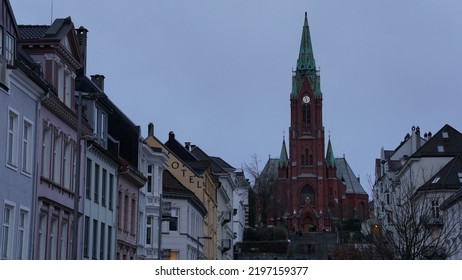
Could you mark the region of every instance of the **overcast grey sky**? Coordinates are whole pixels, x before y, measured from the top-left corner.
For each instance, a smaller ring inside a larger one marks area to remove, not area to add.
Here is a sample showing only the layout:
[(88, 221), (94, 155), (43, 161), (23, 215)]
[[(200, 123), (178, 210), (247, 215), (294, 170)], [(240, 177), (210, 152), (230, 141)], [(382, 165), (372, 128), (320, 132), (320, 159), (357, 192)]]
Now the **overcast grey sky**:
[(222, 0), (143, 0), (124, 1), (102, 0), (55, 0), (51, 9), (52, 0), (10, 0), (18, 24), (50, 24), (52, 18), (71, 17), (76, 27), (83, 26), (88, 29), (88, 61), (87, 74), (102, 74), (106, 77), (105, 90), (112, 100), (135, 123), (141, 126), (145, 137), (149, 121), (155, 123), (155, 135), (165, 143), (171, 130), (180, 142), (189, 141), (199, 146), (210, 155), (219, 156), (238, 169), (245, 162), (251, 162), (250, 155), (256, 154), (264, 165), (269, 155), (278, 158), (284, 130), (287, 134), (290, 123), (289, 95), (291, 90), (291, 71), (296, 66), (305, 11), (307, 11), (316, 63), (321, 70), (321, 87), (324, 99), (324, 124), (327, 137), (330, 132), (335, 157), (345, 156), (365, 189), (369, 191), (368, 177), (374, 178), (374, 158), (379, 157), (381, 148), (394, 149), (415, 124), (424, 132), (437, 132), (446, 122), (462, 132), (461, 106), (462, 102), (462, 0), (391, 0), (387, 1), (369, 0), (332, 1)]

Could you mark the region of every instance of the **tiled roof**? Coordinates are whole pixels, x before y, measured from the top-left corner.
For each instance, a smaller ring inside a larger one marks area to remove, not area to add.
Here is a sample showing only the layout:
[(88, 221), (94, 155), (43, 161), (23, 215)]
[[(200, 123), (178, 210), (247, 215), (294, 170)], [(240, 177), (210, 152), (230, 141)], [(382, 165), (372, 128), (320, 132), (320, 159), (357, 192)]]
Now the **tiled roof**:
[(221, 158), (214, 156), (209, 157), (215, 162), (222, 168), (225, 170), (233, 171), (236, 169)]
[(21, 40), (33, 40), (42, 39), (45, 35), (47, 31), (50, 27), (49, 25), (19, 25), (18, 27), (19, 31), (19, 35)]
[(350, 194), (354, 193), (355, 194), (366, 194), (366, 193), (361, 185), (359, 180), (354, 173), (345, 158), (336, 158), (335, 160), (335, 164), (337, 171), (337, 178), (341, 180), (346, 186), (346, 193)]
[(429, 140), (416, 151), (411, 157), (421, 157), (444, 156), (454, 156), (462, 153), (462, 134), (451, 126), (447, 124), (432, 136), (434, 137)]
[(458, 189), (462, 187), (462, 155), (459, 154), (447, 164), (438, 172), (427, 182), (418, 189), (418, 191), (439, 190)]

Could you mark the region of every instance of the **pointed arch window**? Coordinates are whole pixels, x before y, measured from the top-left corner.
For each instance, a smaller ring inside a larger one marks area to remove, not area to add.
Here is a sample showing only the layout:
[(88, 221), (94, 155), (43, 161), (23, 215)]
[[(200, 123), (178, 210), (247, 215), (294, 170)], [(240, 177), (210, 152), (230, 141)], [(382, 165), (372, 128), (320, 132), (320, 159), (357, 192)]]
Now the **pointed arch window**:
[(303, 124), (310, 124), (311, 122), (311, 116), (310, 103), (306, 103), (302, 104), (302, 118)]
[(312, 187), (308, 185), (305, 185), (302, 189), (300, 193), (300, 206), (302, 206), (308, 204), (315, 205), (315, 193)]

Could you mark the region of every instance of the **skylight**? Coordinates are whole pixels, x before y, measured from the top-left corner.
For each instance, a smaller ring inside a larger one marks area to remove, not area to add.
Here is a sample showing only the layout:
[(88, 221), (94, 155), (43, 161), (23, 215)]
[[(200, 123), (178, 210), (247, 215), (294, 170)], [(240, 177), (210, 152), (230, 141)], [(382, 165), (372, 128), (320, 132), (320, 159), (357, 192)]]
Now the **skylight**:
[[(432, 182), (432, 184), (436, 184), (440, 179), (442, 177), (437, 176), (437, 178), (436, 176)], [(460, 177), (459, 178), (460, 180)]]

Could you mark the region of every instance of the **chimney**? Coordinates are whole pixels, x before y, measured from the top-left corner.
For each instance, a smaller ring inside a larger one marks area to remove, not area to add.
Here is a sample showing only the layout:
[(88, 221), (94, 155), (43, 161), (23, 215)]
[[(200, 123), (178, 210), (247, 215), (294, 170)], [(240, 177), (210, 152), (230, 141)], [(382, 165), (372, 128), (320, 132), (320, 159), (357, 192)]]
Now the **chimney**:
[(154, 135), (154, 125), (151, 121), (148, 125), (148, 137), (153, 137)]
[(185, 142), (185, 147), (189, 152), (190, 150), (191, 142)]
[(191, 150), (193, 150), (198, 146), (195, 145), (191, 145)]
[(175, 140), (175, 135), (173, 131), (170, 131), (169, 134), (169, 141), (171, 141)]
[(82, 65), (83, 73), (85, 76), (86, 72), (86, 68), (87, 48), (87, 36), (88, 30), (82, 26), (76, 30), (76, 33), (80, 52), (82, 57)]
[(91, 75), (91, 80), (94, 84), (98, 86), (99, 89), (103, 92), (104, 92), (104, 81), (105, 77), (104, 75), (96, 74), (95, 75)]

